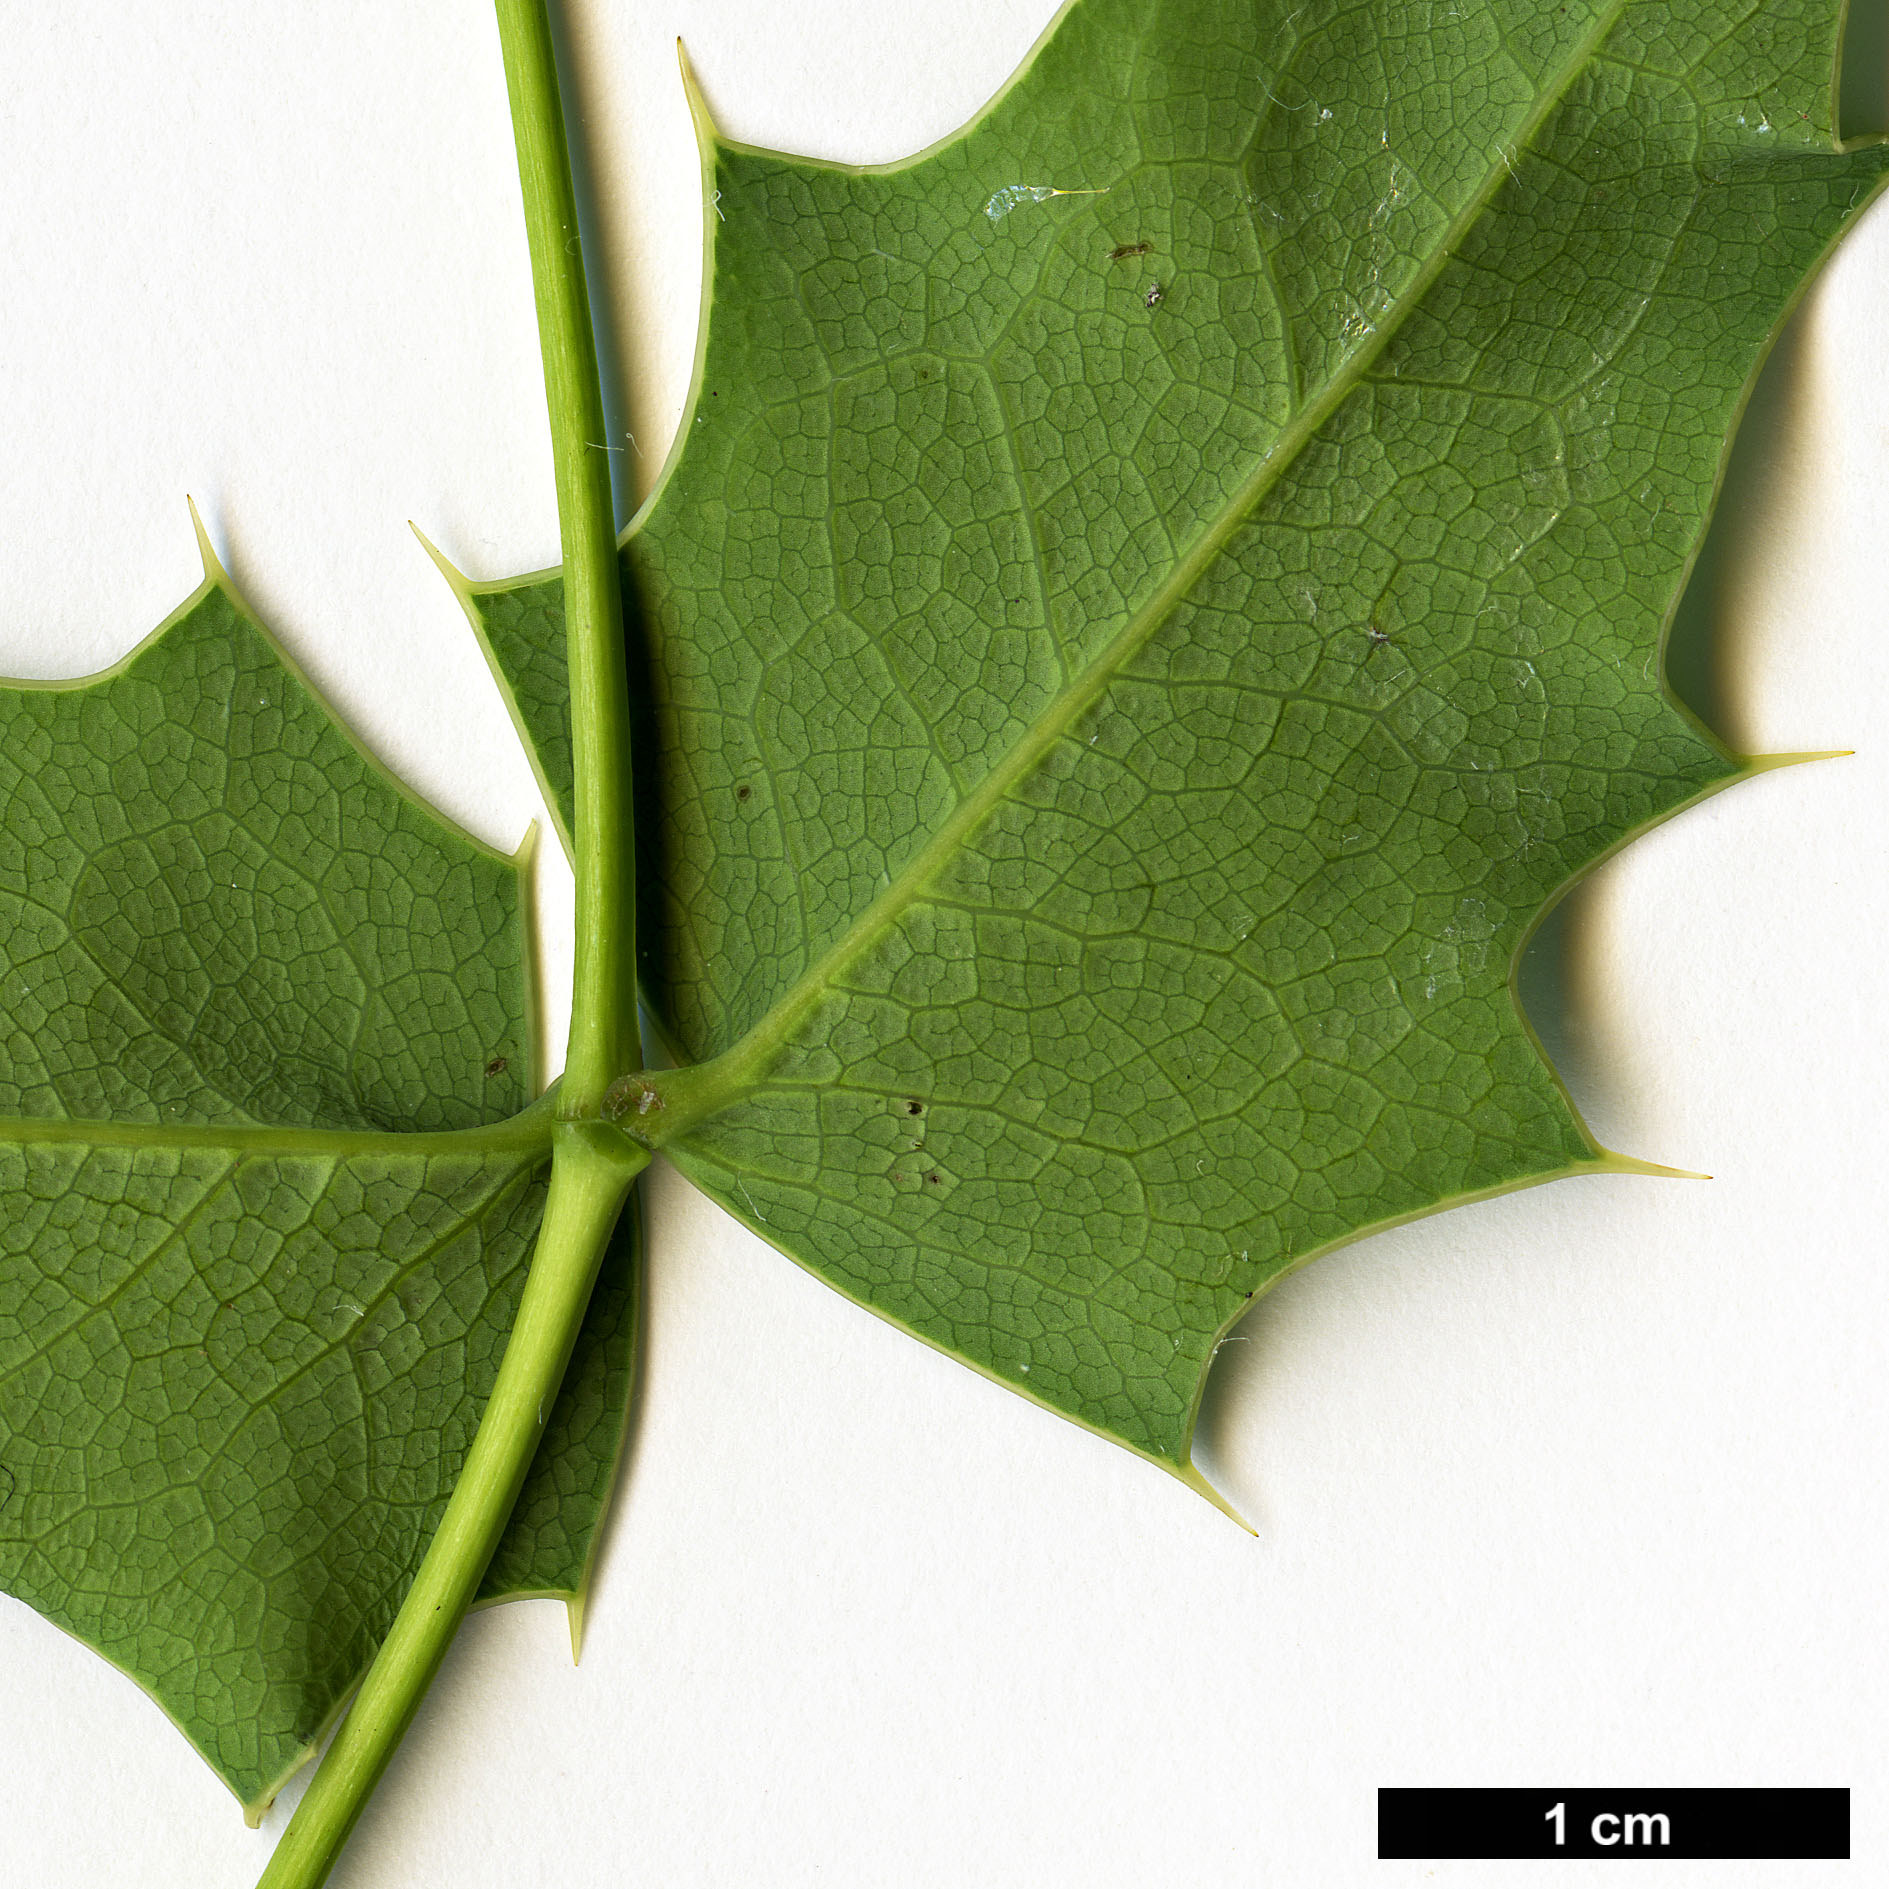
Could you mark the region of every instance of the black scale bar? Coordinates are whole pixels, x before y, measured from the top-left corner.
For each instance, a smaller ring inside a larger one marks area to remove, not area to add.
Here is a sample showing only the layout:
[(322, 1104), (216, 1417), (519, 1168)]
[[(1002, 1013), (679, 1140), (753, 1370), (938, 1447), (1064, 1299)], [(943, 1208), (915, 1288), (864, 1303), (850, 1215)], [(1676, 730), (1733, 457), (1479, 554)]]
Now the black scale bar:
[(1453, 1789), (1383, 1788), (1378, 1791), (1378, 1855), (1380, 1859), (1704, 1859), (1727, 1860), (1846, 1859), (1850, 1858), (1848, 1789)]

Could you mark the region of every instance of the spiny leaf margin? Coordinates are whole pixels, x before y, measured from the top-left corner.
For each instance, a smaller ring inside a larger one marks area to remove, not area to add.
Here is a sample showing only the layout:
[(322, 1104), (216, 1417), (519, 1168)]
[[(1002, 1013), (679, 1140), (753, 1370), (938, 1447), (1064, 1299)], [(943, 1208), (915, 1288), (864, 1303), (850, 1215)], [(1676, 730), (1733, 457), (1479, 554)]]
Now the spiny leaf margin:
[[(713, 267), (697, 396), (662, 484), (625, 543), (626, 590), (643, 623), (661, 826), (647, 835), (651, 1004), (689, 1069), (647, 1084), (663, 1111), (632, 1124), (743, 1221), (857, 1300), (1021, 1391), (1185, 1473), (1204, 1373), (1225, 1327), (1285, 1270), (1375, 1227), (1560, 1174), (1618, 1167), (1581, 1125), (1514, 1003), (1509, 972), (1526, 934), (1566, 886), (1639, 831), (1750, 771), (1667, 696), (1659, 656), (1751, 378), (1806, 274), (1883, 173), (1881, 147), (1837, 147), (1833, 114), (1838, 5), (1459, 8), (1415, 41), (1408, 10), (1092, 1), (1067, 9), (1030, 66), (966, 132), (901, 165), (849, 170), (706, 140)], [(556, 625), (552, 593), (530, 578), (476, 596), (499, 662)], [(1487, 29), (1457, 60), (1458, 110), (1435, 110), (1435, 34)], [(1424, 433), (1479, 438), (1487, 489), (1470, 491)], [(539, 661), (520, 721), (555, 733), (555, 664)], [(1096, 279), (1148, 253), (1141, 320)], [(1378, 837), (1426, 827), (1400, 888)], [(1215, 850), (1175, 807), (1216, 793)], [(1115, 364), (1085, 405), (1085, 346)], [(1323, 125), (1352, 140), (1350, 161), (1319, 157)], [(1159, 563), (1176, 516), (1198, 533)], [(1441, 999), (1456, 1040), (1425, 1038)], [(1216, 110), (1251, 132), (1215, 143)]]
[[(8, 735), (1, 821), (13, 1028), (0, 1069), (0, 1158), (11, 1208), (0, 1281), (0, 1579), (143, 1686), (257, 1819), (344, 1704), (432, 1532), (508, 1329), (541, 1208), (547, 1126), (520, 1112), (535, 1085), (525, 888), (533, 840), (510, 858), (449, 826), (349, 735), (234, 589), (198, 526), (205, 583), (131, 653), (98, 677), (0, 686)], [(634, 1217), (626, 1215), (482, 1601), (551, 1594), (579, 1611), (624, 1432), (634, 1333)], [(419, 1039), (401, 1032), (402, 1012), (431, 1025)]]

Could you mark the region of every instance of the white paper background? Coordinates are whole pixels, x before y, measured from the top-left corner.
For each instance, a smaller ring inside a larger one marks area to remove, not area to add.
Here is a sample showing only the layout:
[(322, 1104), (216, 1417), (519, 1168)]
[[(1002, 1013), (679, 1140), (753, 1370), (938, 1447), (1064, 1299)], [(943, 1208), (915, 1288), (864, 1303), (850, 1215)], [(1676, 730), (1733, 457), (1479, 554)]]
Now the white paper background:
[[(1589, 1179), (1466, 1210), (1356, 1247), (1285, 1283), (1226, 1349), (1211, 1389), (1203, 1457), (1259, 1530), (1252, 1540), (1173, 1482), (878, 1325), (657, 1173), (647, 1359), (629, 1475), (575, 1672), (558, 1607), (520, 1604), (472, 1621), (335, 1879), (339, 1885), (1204, 1885), (1514, 1880), (1514, 1866), (1373, 1863), (1373, 1787), (1383, 1783), (1854, 1784), (1859, 1858), (1883, 1856), (1883, 1810), (1885, 895), (1889, 669), (1883, 646), (1889, 469), (1889, 210), (1854, 234), (1794, 329), (1741, 462), (1716, 577), (1728, 734), (1755, 749), (1856, 746), (1858, 758), (1769, 776), (1642, 841), (1574, 900), (1548, 1030), (1604, 1140), (1719, 1177), (1709, 1185)], [(239, 583), (343, 713), (423, 792), (487, 839), (510, 846), (537, 810), (531, 779), (457, 606), (404, 527), (411, 517), (475, 576), (546, 565), (557, 544), (528, 273), (495, 29), (478, 0), (278, 7), (6, 0), (0, 144), (0, 673), (59, 676), (97, 669), (138, 640), (199, 578), (183, 497), (192, 492)], [(856, 160), (894, 158), (954, 128), (1006, 77), (1051, 8), (966, 0), (906, 11), (852, 0), (587, 0), (573, 8), (615, 354), (630, 483), (650, 477), (682, 404), (700, 273), (694, 156), (671, 48), (681, 33), (732, 136)], [(0, 1881), (62, 1889), (249, 1884), (294, 1794), (252, 1835), (221, 1786), (135, 1687), (12, 1601), (0, 1603)], [(1671, 1883), (1821, 1883), (1835, 1865), (1669, 1865)]]

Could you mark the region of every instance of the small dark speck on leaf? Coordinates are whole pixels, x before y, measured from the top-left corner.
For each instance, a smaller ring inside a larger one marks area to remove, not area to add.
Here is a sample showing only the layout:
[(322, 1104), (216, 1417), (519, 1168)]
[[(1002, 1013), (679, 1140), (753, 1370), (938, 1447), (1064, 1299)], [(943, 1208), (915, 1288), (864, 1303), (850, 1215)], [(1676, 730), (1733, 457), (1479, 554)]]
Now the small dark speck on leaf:
[(925, 1179), (927, 1183), (934, 1184), (941, 1184), (941, 1176), (935, 1171), (926, 1174)]
[(736, 797), (738, 801), (745, 802), (752, 797), (752, 787), (744, 783), (737, 786)]
[(1117, 262), (1149, 254), (1153, 245), (1146, 241), (1118, 245), (1109, 253), (1109, 262)]
[(1389, 633), (1385, 631), (1376, 623), (1372, 623), (1367, 630), (1367, 637), (1373, 648), (1381, 647), (1389, 643), (1391, 639)]
[(919, 1099), (909, 1099), (906, 1104), (907, 1114), (913, 1116), (921, 1116), (924, 1111), (924, 1104)]
[(1158, 308), (1165, 299), (1165, 290), (1163, 285), (1157, 281), (1148, 288), (1144, 297), (1144, 304), (1150, 310)]
[(495, 1078), (505, 1073), (509, 1066), (508, 1059), (503, 1056), (494, 1056), (485, 1066), (485, 1074), (487, 1078)]

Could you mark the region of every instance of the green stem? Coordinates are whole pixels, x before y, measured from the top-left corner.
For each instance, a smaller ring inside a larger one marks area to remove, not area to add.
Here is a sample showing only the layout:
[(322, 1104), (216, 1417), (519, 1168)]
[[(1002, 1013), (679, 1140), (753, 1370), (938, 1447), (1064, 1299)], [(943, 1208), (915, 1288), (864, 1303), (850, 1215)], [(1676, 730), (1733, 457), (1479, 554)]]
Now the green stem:
[(319, 1889), (410, 1722), (474, 1596), (513, 1507), (560, 1385), (612, 1230), (647, 1152), (595, 1120), (607, 1088), (622, 1069), (640, 1064), (635, 991), (632, 805), (627, 684), (615, 529), (596, 355), (551, 34), (544, 0), (498, 0), (497, 9), (521, 175), (543, 357), (562, 537), (575, 777), (576, 946), (571, 1029), (551, 1140), (552, 1175), (542, 1226), (514, 1328), (464, 1467), (411, 1589), (259, 1885), (259, 1889)]
[(567, 1365), (604, 1249), (636, 1173), (647, 1159), (606, 1128), (569, 1124), (556, 1131), (552, 1180), (537, 1248), (505, 1356), (456, 1487), (407, 1598), (259, 1883), (258, 1889), (316, 1889), (325, 1879), (427, 1690), (479, 1584), (513, 1508)]
[(561, 530), (574, 768), (576, 919), (572, 1022), (558, 1113), (568, 1119), (594, 1118), (612, 1079), (642, 1063), (636, 1027), (632, 789), (621, 584), (597, 359), (548, 13), (543, 0), (498, 0), (497, 9), (520, 170), (542, 349)]

